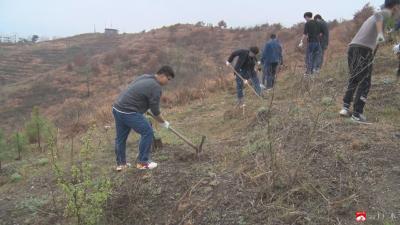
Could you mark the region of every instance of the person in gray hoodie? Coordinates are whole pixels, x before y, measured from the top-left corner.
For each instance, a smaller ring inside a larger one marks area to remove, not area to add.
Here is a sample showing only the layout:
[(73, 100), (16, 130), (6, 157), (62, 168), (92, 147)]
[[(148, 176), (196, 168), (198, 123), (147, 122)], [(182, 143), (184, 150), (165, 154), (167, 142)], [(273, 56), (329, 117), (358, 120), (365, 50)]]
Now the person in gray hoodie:
[[(400, 13), (400, 0), (385, 0), (385, 1), (382, 11), (374, 14), (365, 21), (349, 45), (348, 56), (349, 71), (350, 75), (346, 92), (343, 98), (343, 109), (339, 112), (341, 116), (351, 116), (351, 119), (355, 122), (362, 123), (366, 123), (367, 119), (364, 115), (364, 109), (368, 96), (371, 85), (371, 78), (375, 53), (376, 53), (378, 44), (385, 42), (384, 31), (384, 24), (385, 18), (392, 17), (398, 17)], [(350, 106), (353, 99), (355, 93), (353, 112), (350, 114)]]
[(162, 93), (162, 86), (167, 85), (175, 76), (173, 69), (168, 66), (164, 66), (154, 75), (142, 75), (128, 85), (127, 89), (122, 92), (114, 103), (112, 109), (113, 114), (115, 121), (116, 129), (115, 150), (117, 165), (116, 170), (120, 171), (130, 166), (130, 165), (126, 160), (126, 141), (131, 130), (132, 130), (141, 135), (139, 146), (139, 152), (136, 167), (139, 169), (153, 169), (157, 167), (157, 163), (150, 161), (150, 151), (153, 139), (154, 133), (151, 125), (144, 115), (149, 109), (154, 116), (154, 117), (164, 128), (169, 129), (169, 122), (164, 119), (161, 115), (160, 108), (160, 100)]

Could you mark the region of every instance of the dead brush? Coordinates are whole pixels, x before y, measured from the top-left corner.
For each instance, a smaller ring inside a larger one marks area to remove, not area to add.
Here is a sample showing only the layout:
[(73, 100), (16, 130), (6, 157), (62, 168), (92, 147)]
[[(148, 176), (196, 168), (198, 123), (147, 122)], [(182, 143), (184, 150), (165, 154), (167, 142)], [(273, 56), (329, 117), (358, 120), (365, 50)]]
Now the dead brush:
[(194, 89), (184, 88), (183, 89), (176, 92), (175, 95), (175, 103), (179, 105), (187, 104), (195, 100), (201, 99), (205, 97), (205, 93), (198, 89)]
[(95, 117), (100, 123), (105, 124), (109, 124), (113, 123), (114, 119), (113, 120), (113, 115), (112, 115), (110, 107), (107, 104), (106, 106), (102, 106), (97, 109), (94, 115), (94, 119)]
[[(219, 90), (225, 91), (231, 89), (233, 87), (232, 84), (232, 79), (228, 79), (227, 76), (219, 75), (215, 80), (215, 82), (214, 87), (218, 89)], [(211, 86), (210, 89), (212, 88)]]
[(229, 90), (233, 87), (232, 85), (232, 81), (223, 76), (218, 76), (218, 78), (211, 80), (207, 80), (199, 81), (200, 84), (195, 88), (188, 88), (186, 87), (173, 92), (167, 92), (162, 98), (162, 103), (167, 106), (178, 105), (183, 105), (188, 104), (196, 100), (202, 100), (208, 97), (209, 93), (213, 93), (219, 91)]
[(224, 75), (217, 75), (216, 78), (209, 80), (204, 80), (201, 82), (200, 89), (202, 89), (204, 93), (205, 92), (215, 93), (217, 92), (230, 90), (233, 86), (232, 84), (233, 82), (234, 81), (228, 78)]
[(129, 56), (130, 54), (128, 49), (124, 49), (120, 48), (116, 50), (115, 54), (121, 61), (125, 62), (129, 60), (130, 59)]
[[(337, 215), (346, 215), (353, 210), (358, 197), (355, 193), (358, 182), (350, 176), (346, 176), (346, 180), (341, 177), (340, 192), (334, 195), (331, 191), (338, 188), (330, 182), (325, 182), (317, 178), (318, 171), (314, 164), (320, 160), (321, 148), (329, 148), (329, 144), (320, 143), (319, 139), (325, 133), (325, 129), (335, 129), (332, 124), (325, 122), (325, 114), (331, 110), (338, 93), (335, 86), (331, 87), (330, 83), (324, 78), (307, 83), (307, 87), (302, 89), (299, 87), (305, 83), (300, 76), (293, 82), (294, 88), (291, 88), (291, 92), (284, 92), (288, 96), (293, 96), (289, 102), (286, 98), (284, 104), (275, 103), (274, 92), (269, 100), (268, 108), (261, 108), (255, 118), (256, 124), (248, 126), (256, 133), (249, 141), (249, 149), (245, 158), (242, 156), (242, 162), (237, 173), (239, 179), (244, 187), (257, 190), (256, 205), (262, 208), (269, 217), (275, 218), (283, 224), (337, 224)], [(270, 114), (271, 110), (279, 112)], [(329, 157), (335, 157), (332, 152)], [(274, 109), (279, 104), (280, 108)], [(322, 218), (323, 214), (328, 216)]]
[(234, 119), (238, 119), (243, 118), (243, 116), (244, 108), (234, 107), (236, 108), (226, 110), (223, 115), (223, 118), (225, 121)]
[(68, 72), (72, 72), (74, 68), (73, 67), (72, 63), (68, 63), (66, 67), (66, 71)]
[(168, 108), (172, 107), (173, 103), (173, 98), (168, 94), (164, 95), (161, 98), (161, 103), (163, 107), (167, 107)]
[(102, 65), (103, 64), (107, 66), (109, 66), (113, 65), (117, 56), (113, 53), (107, 53), (104, 57), (102, 61)]

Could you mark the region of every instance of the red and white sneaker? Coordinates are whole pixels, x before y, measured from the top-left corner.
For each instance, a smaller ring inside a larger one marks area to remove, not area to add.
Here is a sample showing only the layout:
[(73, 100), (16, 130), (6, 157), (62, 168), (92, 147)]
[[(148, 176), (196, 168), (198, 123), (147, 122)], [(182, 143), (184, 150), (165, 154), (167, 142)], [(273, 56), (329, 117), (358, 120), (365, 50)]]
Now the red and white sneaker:
[(137, 163), (136, 167), (138, 168), (136, 169), (143, 170), (150, 169), (150, 170), (155, 168), (159, 165), (157, 163), (153, 162), (147, 162), (143, 163)]

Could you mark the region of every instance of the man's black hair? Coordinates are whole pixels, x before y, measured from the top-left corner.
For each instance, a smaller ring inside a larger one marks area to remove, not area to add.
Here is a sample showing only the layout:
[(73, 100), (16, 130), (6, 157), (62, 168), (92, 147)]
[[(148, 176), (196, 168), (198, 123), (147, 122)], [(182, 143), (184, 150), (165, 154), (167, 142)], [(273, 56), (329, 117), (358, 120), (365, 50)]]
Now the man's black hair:
[(259, 48), (255, 46), (251, 46), (253, 47), (250, 47), (250, 51), (256, 55), (259, 53)]
[(174, 78), (175, 76), (175, 74), (173, 70), (170, 66), (162, 66), (157, 73), (159, 75), (163, 74), (167, 76), (168, 77)]
[(318, 14), (314, 16), (314, 20), (318, 20), (316, 19), (322, 20), (322, 16)]
[(304, 18), (312, 18), (313, 16), (312, 12), (308, 12), (304, 13)]
[(390, 9), (394, 7), (395, 6), (400, 4), (400, 0), (385, 0), (384, 7)]
[(276, 39), (276, 34), (271, 34), (270, 38), (272, 39)]

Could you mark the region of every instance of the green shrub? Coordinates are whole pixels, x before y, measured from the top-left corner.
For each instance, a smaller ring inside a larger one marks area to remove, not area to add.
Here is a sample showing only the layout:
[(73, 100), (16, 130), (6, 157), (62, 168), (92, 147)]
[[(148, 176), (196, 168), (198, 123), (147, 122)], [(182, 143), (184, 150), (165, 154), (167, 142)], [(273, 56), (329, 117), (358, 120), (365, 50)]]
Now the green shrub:
[(249, 154), (253, 154), (259, 152), (266, 151), (270, 151), (271, 147), (271, 142), (264, 138), (261, 138), (251, 143), (248, 147), (246, 153)]
[(26, 125), (25, 129), (26, 135), (30, 143), (37, 143), (37, 145), (38, 149), (42, 151), (43, 149), (43, 142), (46, 142), (54, 132), (54, 125), (39, 113), (39, 107), (35, 106), (31, 114), (31, 118)]
[(9, 153), (8, 155), (8, 150), (5, 139), (5, 136), (2, 130), (0, 128), (0, 172), (2, 168), (2, 163), (6, 158), (7, 160)]
[(11, 175), (11, 181), (13, 182), (17, 182), (21, 180), (22, 180), (22, 176), (20, 174), (16, 173), (15, 173)]
[(159, 157), (158, 155), (158, 160), (161, 161), (166, 161), (170, 158), (166, 155), (160, 155)]
[(80, 163), (71, 167), (71, 171), (63, 171), (55, 162), (54, 150), (55, 146), (55, 141), (50, 142), (50, 148), (53, 158), (52, 162), (57, 176), (57, 182), (64, 194), (66, 200), (65, 215), (70, 217), (74, 217), (77, 225), (93, 225), (98, 224), (103, 214), (104, 206), (108, 198), (111, 193), (112, 185), (110, 178), (105, 174), (101, 174), (93, 167), (91, 158), (96, 149), (92, 143), (92, 136), (93, 130), (92, 128), (83, 139), (80, 154)]
[(25, 134), (21, 132), (16, 132), (12, 135), (11, 144), (11, 145), (13, 149), (17, 154), (18, 155), (17, 160), (22, 160), (22, 153), (27, 149), (28, 141)]
[(46, 204), (48, 201), (48, 200), (44, 198), (30, 197), (17, 204), (17, 208), (22, 210), (26, 210), (30, 213), (32, 214), (36, 214), (39, 208)]
[(45, 166), (46, 165), (49, 163), (49, 159), (47, 158), (42, 158), (38, 160), (37, 165), (41, 166)]
[(329, 97), (323, 97), (322, 102), (323, 105), (326, 106), (331, 106), (334, 102), (333, 98)]

